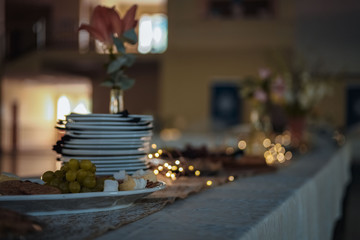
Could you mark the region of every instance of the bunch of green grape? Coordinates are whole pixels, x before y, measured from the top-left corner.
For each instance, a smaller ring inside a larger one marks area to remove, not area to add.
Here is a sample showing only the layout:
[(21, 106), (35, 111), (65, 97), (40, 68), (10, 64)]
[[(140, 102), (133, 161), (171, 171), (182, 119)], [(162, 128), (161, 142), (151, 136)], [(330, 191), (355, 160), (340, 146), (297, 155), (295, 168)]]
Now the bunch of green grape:
[(71, 193), (88, 192), (103, 191), (104, 185), (104, 178), (96, 178), (95, 174), (96, 166), (89, 160), (83, 160), (79, 161), (76, 159), (71, 159), (67, 162), (61, 167), (61, 169), (54, 172), (52, 171), (46, 171), (42, 176), (42, 180), (47, 184), (56, 187), (60, 189), (62, 193)]

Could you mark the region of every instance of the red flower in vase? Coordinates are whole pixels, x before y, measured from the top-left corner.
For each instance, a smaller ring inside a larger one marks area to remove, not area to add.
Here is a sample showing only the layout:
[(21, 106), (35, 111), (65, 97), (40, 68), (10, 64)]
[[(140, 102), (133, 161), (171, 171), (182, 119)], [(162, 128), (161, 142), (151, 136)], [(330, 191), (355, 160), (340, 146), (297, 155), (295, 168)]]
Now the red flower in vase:
[(137, 5), (133, 5), (126, 13), (122, 20), (117, 12), (116, 12), (114, 7), (110, 8), (102, 6), (98, 6), (95, 8), (91, 17), (90, 24), (81, 24), (78, 30), (87, 30), (92, 37), (102, 42), (109, 47), (113, 45), (113, 36), (120, 38), (125, 32), (136, 27), (137, 23), (137, 20), (135, 20), (135, 16), (137, 8)]

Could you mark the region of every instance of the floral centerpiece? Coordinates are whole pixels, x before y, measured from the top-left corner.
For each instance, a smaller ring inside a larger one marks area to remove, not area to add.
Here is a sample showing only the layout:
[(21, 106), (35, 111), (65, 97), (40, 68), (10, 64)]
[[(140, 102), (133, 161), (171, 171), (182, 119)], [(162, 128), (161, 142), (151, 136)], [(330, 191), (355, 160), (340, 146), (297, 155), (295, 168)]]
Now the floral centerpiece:
[(95, 8), (91, 17), (90, 24), (82, 24), (79, 28), (79, 30), (84, 30), (89, 32), (90, 36), (100, 42), (103, 49), (109, 56), (106, 66), (107, 77), (102, 84), (103, 85), (111, 88), (110, 109), (110, 113), (118, 113), (124, 110), (123, 91), (131, 88), (134, 84), (135, 80), (130, 78), (125, 74), (125, 70), (133, 65), (135, 61), (135, 55), (126, 53), (125, 44), (137, 44), (137, 36), (135, 29), (138, 21), (134, 19), (138, 5), (133, 5), (126, 13), (122, 19), (114, 7), (110, 8), (102, 6), (98, 6)]
[(283, 62), (282, 68), (277, 69), (279, 77), (283, 79), (285, 88), (283, 92), (282, 103), (287, 115), (288, 121), (288, 127), (292, 134), (292, 141), (296, 147), (302, 140), (305, 126), (306, 118), (312, 114), (316, 108), (317, 104), (328, 95), (330, 95), (332, 91), (332, 84), (333, 78), (319, 73), (319, 70), (315, 68), (313, 69), (306, 65), (304, 61), (295, 61), (292, 57)]
[(272, 113), (275, 107), (279, 105), (282, 101), (283, 93), (285, 88), (283, 79), (273, 74), (271, 70), (267, 68), (261, 68), (257, 77), (248, 77), (243, 80), (241, 84), (241, 95), (250, 101), (252, 108), (250, 119), (252, 124), (255, 129), (260, 130), (266, 132), (272, 131), (274, 126), (273, 118)]

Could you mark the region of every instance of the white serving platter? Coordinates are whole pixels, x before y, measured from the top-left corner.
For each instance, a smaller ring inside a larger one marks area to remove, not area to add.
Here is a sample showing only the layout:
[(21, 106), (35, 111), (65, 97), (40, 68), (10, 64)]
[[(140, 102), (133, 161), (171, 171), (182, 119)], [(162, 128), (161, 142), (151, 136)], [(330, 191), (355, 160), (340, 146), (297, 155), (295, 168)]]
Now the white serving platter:
[(149, 188), (138, 190), (127, 191), (105, 192), (76, 193), (64, 194), (53, 194), (31, 195), (0, 196), (0, 206), (27, 214), (36, 216), (47, 215), (74, 214), (94, 212), (115, 210), (131, 206), (134, 201), (138, 199), (165, 188), (165, 183), (160, 182), (159, 186), (153, 188)]

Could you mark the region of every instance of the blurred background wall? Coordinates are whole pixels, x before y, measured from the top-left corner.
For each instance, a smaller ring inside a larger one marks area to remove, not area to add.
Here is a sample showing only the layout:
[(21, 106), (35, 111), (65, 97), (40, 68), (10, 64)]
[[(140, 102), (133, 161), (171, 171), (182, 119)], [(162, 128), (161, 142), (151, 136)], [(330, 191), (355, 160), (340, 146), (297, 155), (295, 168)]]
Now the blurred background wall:
[[(36, 0), (0, 0), (0, 47), (1, 100), (1, 129), (2, 149), (9, 151), (13, 149), (22, 150), (39, 150), (50, 149), (56, 137), (54, 126), (57, 118), (59, 100), (61, 96), (67, 96), (71, 112), (80, 103), (77, 99), (84, 98), (86, 110), (96, 113), (108, 113), (109, 89), (99, 85), (106, 78), (103, 66), (107, 56), (95, 52), (95, 45), (88, 35), (76, 31), (80, 23), (88, 22), (94, 7), (98, 4), (114, 6), (123, 14), (134, 2), (139, 4), (137, 15), (138, 20), (145, 15), (163, 14), (168, 20), (168, 35), (167, 48), (160, 53), (139, 54), (136, 47), (127, 49), (137, 54), (137, 61), (127, 74), (137, 80), (133, 88), (125, 92), (125, 106), (131, 113), (152, 114), (156, 117), (159, 128), (166, 127), (195, 130), (210, 130), (212, 102), (212, 87), (217, 83), (229, 83), (241, 84), (241, 80), (248, 75), (257, 75), (259, 68), (266, 67), (271, 61), (270, 55), (282, 51), (297, 51), (310, 62), (322, 62), (323, 75), (341, 71), (343, 77), (337, 81), (333, 96), (323, 101), (318, 114), (330, 121), (335, 127), (347, 127), (347, 90), (349, 86), (357, 85), (359, 81), (360, 58), (359, 49), (360, 36), (358, 29), (360, 7), (356, 0), (339, 1), (335, 0), (296, 1), (276, 0), (142, 0), (68, 0), (58, 1)], [(238, 106), (241, 113), (240, 123), (249, 121), (249, 106), (245, 101)], [(52, 118), (40, 117), (47, 108), (50, 112)], [(34, 137), (36, 141), (28, 144)]]

